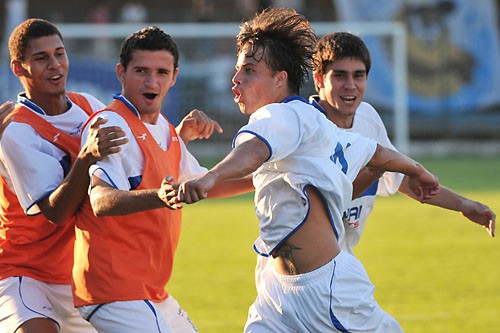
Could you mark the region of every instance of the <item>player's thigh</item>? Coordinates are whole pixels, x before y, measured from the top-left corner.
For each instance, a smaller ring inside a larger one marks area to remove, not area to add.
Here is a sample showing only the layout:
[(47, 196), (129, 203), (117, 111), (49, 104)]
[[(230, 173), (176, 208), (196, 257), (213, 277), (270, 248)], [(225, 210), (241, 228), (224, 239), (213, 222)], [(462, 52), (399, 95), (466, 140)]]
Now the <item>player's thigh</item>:
[(101, 333), (128, 333), (145, 332), (152, 333), (156, 332), (160, 333), (172, 333), (174, 332), (153, 303), (149, 301), (141, 300), (135, 301), (123, 301), (80, 307), (78, 309), (81, 316), (88, 321)]
[(347, 329), (354, 331), (380, 332), (387, 333), (403, 333), (400, 324), (381, 308), (374, 297), (374, 287), (369, 278), (363, 266), (359, 260), (353, 256), (345, 252), (341, 252), (335, 259), (337, 264), (334, 279), (332, 279), (332, 298), (331, 311), (336, 317), (340, 323), (344, 324)]
[(189, 317), (187, 312), (183, 310), (175, 298), (171, 295), (164, 301), (159, 303), (155, 303), (155, 305), (174, 332), (179, 333), (194, 333), (199, 331), (197, 329)]
[(44, 283), (27, 277), (11, 277), (0, 280), (0, 332), (4, 332), (9, 333), (16, 332), (58, 332), (57, 317), (49, 300), (45, 292)]

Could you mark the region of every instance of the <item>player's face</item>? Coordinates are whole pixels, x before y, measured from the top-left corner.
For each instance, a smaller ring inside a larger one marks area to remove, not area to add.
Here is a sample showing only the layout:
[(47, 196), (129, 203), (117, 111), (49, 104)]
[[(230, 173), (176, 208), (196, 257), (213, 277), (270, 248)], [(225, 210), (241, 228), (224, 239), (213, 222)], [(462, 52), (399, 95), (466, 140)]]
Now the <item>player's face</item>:
[[(359, 106), (363, 99), (367, 81), (367, 77), (366, 68), (363, 62), (357, 59), (351, 58), (345, 58), (333, 62), (327, 66), (324, 74), (319, 83), (321, 99), (328, 102), (327, 108), (330, 110), (334, 119), (339, 119), (350, 120), (350, 128), (356, 110)], [(343, 124), (336, 125), (343, 127)]]
[(262, 50), (258, 50), (254, 57), (249, 54), (253, 53), (249, 47), (243, 49), (238, 56), (235, 73), (232, 80), (234, 84), (232, 90), (235, 95), (234, 100), (238, 105), (243, 114), (251, 114), (261, 107), (271, 103), (281, 102), (287, 95), (283, 96), (281, 85), (286, 83), (281, 80), (282, 72), (277, 73), (270, 69), (262, 58)]
[(160, 113), (163, 101), (171, 87), (175, 84), (178, 71), (174, 66), (174, 58), (172, 54), (165, 50), (157, 50), (153, 51), (145, 50), (135, 50), (129, 63), (126, 70), (119, 63), (117, 66), (117, 75), (122, 85), (122, 93), (136, 108), (141, 115), (141, 119), (145, 122), (155, 124)]
[(62, 40), (56, 35), (46, 36), (31, 40), (28, 44), (25, 55), (25, 61), (13, 62), (12, 67), (14, 72), (20, 79), (26, 91), (27, 97), (35, 101), (52, 96), (57, 96), (65, 94), (67, 73), (69, 69), (69, 62)]

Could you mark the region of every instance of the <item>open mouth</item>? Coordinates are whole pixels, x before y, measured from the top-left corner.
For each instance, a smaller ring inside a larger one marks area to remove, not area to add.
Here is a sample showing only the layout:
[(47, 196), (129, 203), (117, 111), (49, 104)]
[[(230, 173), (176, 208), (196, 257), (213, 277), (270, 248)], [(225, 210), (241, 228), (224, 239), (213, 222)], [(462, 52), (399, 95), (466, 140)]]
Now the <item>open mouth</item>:
[(356, 97), (354, 96), (345, 96), (341, 97), (342, 100), (346, 102), (352, 102), (356, 100)]
[(152, 100), (156, 98), (157, 94), (151, 93), (147, 93), (143, 94), (144, 97), (149, 100)]
[(55, 81), (59, 80), (64, 76), (61, 74), (56, 74), (58, 75), (54, 75), (49, 78), (50, 80)]
[(239, 103), (240, 102), (242, 97), (240, 96), (242, 96), (240, 92), (237, 89), (233, 88), (232, 87), (232, 91), (234, 94), (235, 95), (234, 100), (235, 103)]

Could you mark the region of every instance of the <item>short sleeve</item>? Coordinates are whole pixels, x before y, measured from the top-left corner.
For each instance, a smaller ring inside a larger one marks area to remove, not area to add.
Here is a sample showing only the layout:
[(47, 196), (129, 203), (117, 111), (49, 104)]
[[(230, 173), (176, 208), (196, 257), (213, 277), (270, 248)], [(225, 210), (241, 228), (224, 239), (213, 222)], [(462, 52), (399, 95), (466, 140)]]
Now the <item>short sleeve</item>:
[(129, 190), (130, 186), (127, 171), (127, 160), (133, 155), (131, 151), (132, 147), (131, 143), (135, 139), (130, 128), (126, 122), (121, 116), (114, 112), (108, 111), (104, 111), (92, 119), (83, 130), (82, 137), (82, 146), (84, 146), (88, 139), (89, 130), (92, 123), (96, 121), (97, 117), (103, 118), (109, 120), (104, 126), (119, 126), (125, 133), (125, 138), (128, 138), (129, 142), (121, 146), (121, 150), (117, 153), (108, 155), (94, 164), (89, 169), (89, 174), (92, 180), (92, 176), (96, 176), (106, 182), (118, 189), (125, 190)]
[(256, 111), (250, 118), (249, 123), (241, 128), (235, 136), (233, 143), (234, 147), (254, 137), (258, 137), (268, 145), (270, 152), (270, 157), (267, 161), (276, 161), (284, 158), (296, 150), (300, 143), (302, 135), (300, 119), (293, 109), (285, 107), (281, 104), (272, 104)]
[[(44, 140), (32, 127), (26, 124), (13, 122), (6, 129), (0, 141), (0, 155), (11, 184), (18, 198), (21, 205), (25, 210), (28, 215), (37, 215), (40, 211), (36, 203), (57, 188), (64, 178), (64, 170), (60, 162), (66, 154), (60, 149)], [(17, 138), (23, 138), (21, 141)]]

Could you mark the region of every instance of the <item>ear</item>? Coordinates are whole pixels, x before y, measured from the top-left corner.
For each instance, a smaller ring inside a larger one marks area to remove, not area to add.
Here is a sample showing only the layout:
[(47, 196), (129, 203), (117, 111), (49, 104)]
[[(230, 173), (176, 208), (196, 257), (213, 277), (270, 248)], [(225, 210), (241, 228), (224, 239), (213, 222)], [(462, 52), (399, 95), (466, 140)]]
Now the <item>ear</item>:
[(18, 60), (12, 60), (10, 64), (11, 69), (14, 75), (18, 77), (20, 77), (25, 76), (27, 72), (25, 68), (23, 66), (22, 62)]
[(175, 85), (177, 77), (179, 70), (178, 68), (175, 68), (173, 75), (173, 77), (170, 87), (173, 87)]
[(121, 84), (123, 84), (124, 81), (125, 71), (124, 67), (119, 63), (116, 66), (116, 73), (117, 77)]
[(288, 82), (288, 73), (285, 71), (281, 71), (277, 73), (276, 77), (276, 81), (277, 87), (280, 87), (287, 84)]
[(324, 88), (324, 83), (323, 76), (318, 73), (319, 72), (314, 72), (313, 75), (315, 87), (318, 92), (320, 88), (321, 89)]

